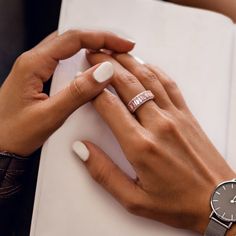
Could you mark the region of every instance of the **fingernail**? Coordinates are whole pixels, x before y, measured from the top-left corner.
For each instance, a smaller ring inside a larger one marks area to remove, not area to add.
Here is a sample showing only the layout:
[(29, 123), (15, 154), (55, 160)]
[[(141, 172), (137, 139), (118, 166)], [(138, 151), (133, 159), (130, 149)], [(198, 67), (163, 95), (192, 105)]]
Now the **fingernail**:
[(80, 71), (76, 73), (75, 77), (78, 77), (83, 73)]
[(104, 62), (94, 71), (93, 76), (93, 77), (97, 82), (101, 83), (104, 82), (112, 77), (114, 73), (114, 69), (112, 63), (108, 62)]
[(126, 40), (134, 44), (136, 44), (136, 43), (133, 39), (127, 38), (126, 39)]
[(105, 93), (106, 92), (111, 92), (106, 88), (104, 88)]
[(111, 50), (105, 49), (101, 49), (100, 52), (101, 52), (108, 55), (112, 55), (113, 52)]
[(88, 52), (86, 53), (98, 53), (99, 51), (100, 50), (89, 49), (85, 50)]
[(145, 64), (145, 62), (143, 60), (136, 56), (133, 56), (135, 60), (141, 64)]
[(84, 143), (80, 142), (81, 141), (77, 141), (73, 143), (72, 148), (73, 150), (83, 162), (86, 162), (88, 160), (89, 156), (89, 151)]
[(63, 28), (60, 30), (60, 34), (63, 34), (69, 30), (69, 28), (65, 27), (67, 28)]

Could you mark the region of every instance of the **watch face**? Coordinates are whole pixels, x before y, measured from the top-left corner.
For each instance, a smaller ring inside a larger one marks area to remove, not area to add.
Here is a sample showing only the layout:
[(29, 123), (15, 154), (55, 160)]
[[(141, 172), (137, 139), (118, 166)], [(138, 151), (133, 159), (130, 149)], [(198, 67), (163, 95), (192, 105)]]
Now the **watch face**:
[(218, 217), (224, 221), (231, 222), (236, 222), (236, 181), (228, 181), (230, 182), (225, 182), (219, 185), (216, 189), (212, 196), (211, 203), (212, 208), (215, 213)]

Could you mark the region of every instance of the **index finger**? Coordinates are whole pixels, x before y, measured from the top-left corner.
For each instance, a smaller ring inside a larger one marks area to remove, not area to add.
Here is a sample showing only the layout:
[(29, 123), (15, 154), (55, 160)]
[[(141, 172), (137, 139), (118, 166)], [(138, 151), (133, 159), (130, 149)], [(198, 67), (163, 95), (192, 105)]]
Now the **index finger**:
[(55, 31), (50, 34), (45, 38), (38, 43), (34, 48), (34, 49), (39, 47), (42, 46), (42, 45), (47, 43), (51, 40), (56, 39), (54, 38), (58, 37), (58, 31)]
[(53, 40), (44, 45), (40, 48), (46, 52), (48, 56), (56, 60), (62, 60), (70, 57), (83, 48), (94, 49), (92, 50), (106, 49), (121, 53), (122, 52), (127, 52), (133, 49), (135, 44), (133, 41), (119, 37), (119, 36), (113, 33), (104, 31), (100, 31), (78, 30), (70, 30), (59, 36)]
[(44, 82), (50, 78), (54, 72), (59, 60), (63, 60), (69, 58), (75, 54), (83, 48), (94, 49), (92, 50), (106, 49), (111, 50), (117, 52), (127, 52), (133, 49), (135, 43), (127, 39), (122, 38), (113, 33), (104, 31), (75, 30), (69, 30), (63, 34), (46, 41), (46, 42), (40, 44), (36, 47), (20, 56), (15, 64), (15, 69), (16, 67), (18, 72), (20, 70), (24, 73), (37, 75)]

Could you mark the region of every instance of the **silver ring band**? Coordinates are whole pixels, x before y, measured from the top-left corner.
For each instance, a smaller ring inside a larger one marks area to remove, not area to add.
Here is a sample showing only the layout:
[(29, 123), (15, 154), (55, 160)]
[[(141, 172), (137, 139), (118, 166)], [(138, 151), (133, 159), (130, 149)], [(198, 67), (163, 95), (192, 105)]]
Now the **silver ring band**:
[(135, 96), (128, 104), (129, 105), (127, 105), (130, 112), (133, 113), (141, 106), (145, 103), (150, 100), (153, 100), (154, 99), (154, 95), (153, 94), (150, 90), (145, 90), (147, 91), (144, 91)]

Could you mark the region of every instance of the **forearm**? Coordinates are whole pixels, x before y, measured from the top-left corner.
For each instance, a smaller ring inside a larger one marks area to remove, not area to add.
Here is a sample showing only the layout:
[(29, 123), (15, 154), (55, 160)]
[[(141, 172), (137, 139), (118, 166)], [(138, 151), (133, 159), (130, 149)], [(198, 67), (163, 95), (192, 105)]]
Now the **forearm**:
[(218, 12), (224, 14), (228, 16), (235, 22), (236, 22), (236, 1), (234, 0), (170, 0), (170, 2), (195, 7), (206, 9)]

